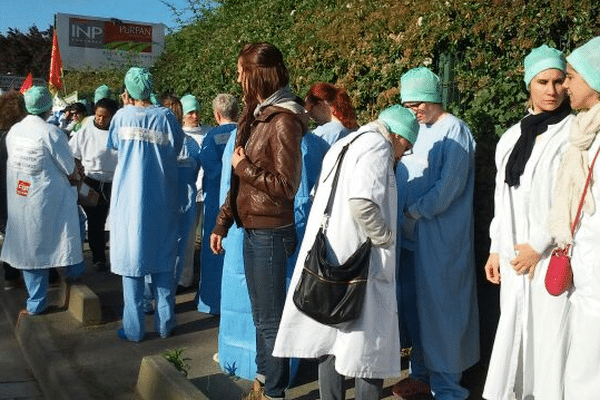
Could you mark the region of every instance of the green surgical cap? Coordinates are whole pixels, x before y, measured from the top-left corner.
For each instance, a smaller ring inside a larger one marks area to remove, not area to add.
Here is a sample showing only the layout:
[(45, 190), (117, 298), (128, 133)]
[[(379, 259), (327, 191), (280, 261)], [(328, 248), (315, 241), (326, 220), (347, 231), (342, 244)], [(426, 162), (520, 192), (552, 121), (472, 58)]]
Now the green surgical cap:
[(52, 97), (49, 91), (46, 87), (38, 86), (34, 86), (29, 89), (24, 95), (24, 99), (26, 108), (29, 113), (35, 115), (39, 115), (51, 109), (53, 104)]
[(600, 37), (595, 37), (582, 46), (577, 48), (567, 57), (567, 61), (571, 66), (585, 81), (591, 88), (600, 93)]
[(112, 94), (111, 89), (106, 85), (104, 84), (100, 86), (95, 90), (94, 99), (94, 103), (96, 103), (100, 100), (106, 98), (110, 98)]
[(145, 68), (133, 67), (128, 70), (124, 80), (126, 88), (132, 98), (139, 100), (148, 100), (153, 90), (153, 81), (152, 74)]
[(411, 144), (415, 143), (419, 129), (419, 125), (413, 112), (399, 105), (394, 105), (382, 111), (379, 115), (378, 120), (384, 123), (392, 133), (399, 135), (407, 139)]
[(190, 94), (185, 94), (181, 99), (181, 100), (183, 115), (187, 115), (188, 113), (192, 111), (197, 111), (197, 113), (200, 109), (200, 105), (198, 101), (194, 96)]
[(159, 102), (158, 98), (155, 93), (151, 93), (150, 96), (150, 100), (153, 105), (159, 105), (160, 102)]
[(419, 67), (410, 70), (401, 76), (401, 99), (402, 103), (411, 102), (441, 103), (441, 89), (439, 77), (426, 67)]
[(546, 45), (543, 45), (534, 49), (525, 57), (524, 64), (525, 71), (524, 80), (527, 87), (528, 87), (532, 79), (541, 72), (550, 69), (556, 69), (564, 72), (566, 68), (566, 61), (563, 53), (557, 49), (551, 48)]

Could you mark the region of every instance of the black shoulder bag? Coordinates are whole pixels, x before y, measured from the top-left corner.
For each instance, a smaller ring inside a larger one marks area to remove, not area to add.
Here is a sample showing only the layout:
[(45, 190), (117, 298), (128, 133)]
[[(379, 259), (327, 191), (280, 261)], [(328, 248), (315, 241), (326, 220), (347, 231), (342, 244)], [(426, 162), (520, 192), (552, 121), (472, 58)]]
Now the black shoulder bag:
[(365, 296), (372, 244), (369, 237), (342, 265), (334, 265), (327, 261), (327, 240), (325, 234), (336, 190), (342, 162), (350, 144), (362, 134), (360, 134), (343, 147), (338, 157), (336, 170), (331, 191), (324, 213), (323, 221), (316, 237), (315, 241), (306, 258), (300, 279), (293, 295), (293, 301), (297, 308), (306, 315), (323, 324), (334, 325), (354, 320), (360, 316)]

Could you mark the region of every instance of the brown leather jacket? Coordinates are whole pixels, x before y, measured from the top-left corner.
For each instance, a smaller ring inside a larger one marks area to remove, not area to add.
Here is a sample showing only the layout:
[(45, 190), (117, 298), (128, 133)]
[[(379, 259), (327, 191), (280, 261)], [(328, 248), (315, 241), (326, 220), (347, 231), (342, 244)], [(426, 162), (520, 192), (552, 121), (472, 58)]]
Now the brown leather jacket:
[(302, 158), (301, 153), (301, 143), (302, 137), (307, 128), (307, 113), (296, 114), (291, 110), (276, 106), (268, 106), (260, 113), (252, 124), (250, 136), (245, 146), (246, 158), (239, 162), (233, 172), (229, 193), (217, 217), (213, 233), (224, 236), (234, 221), (242, 228), (274, 228), (294, 224), (294, 197), (301, 181)]

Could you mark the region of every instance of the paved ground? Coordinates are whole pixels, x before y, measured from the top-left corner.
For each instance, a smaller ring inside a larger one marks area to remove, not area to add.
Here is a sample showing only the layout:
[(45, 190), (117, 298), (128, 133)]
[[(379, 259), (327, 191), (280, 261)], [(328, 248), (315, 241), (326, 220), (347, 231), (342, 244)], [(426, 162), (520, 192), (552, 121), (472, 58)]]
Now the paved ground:
[[(142, 343), (134, 343), (118, 339), (116, 333), (121, 324), (122, 298), (120, 277), (107, 273), (99, 273), (89, 268), (81, 282), (88, 286), (100, 297), (103, 317), (102, 324), (85, 328), (66, 310), (59, 305), (59, 288), (50, 288), (49, 298), (52, 305), (47, 313), (37, 316), (28, 316), (15, 326), (17, 314), (24, 304), (25, 294), (23, 289), (7, 291), (0, 290), (0, 302), (5, 312), (0, 321), (0, 399), (42, 399), (44, 394), (46, 399), (96, 399), (139, 400), (135, 387), (142, 358), (149, 355), (161, 354), (170, 349), (185, 349), (184, 356), (190, 358), (189, 379), (210, 399), (236, 400), (241, 399), (252, 383), (226, 375), (212, 359), (217, 348), (219, 318), (196, 312), (194, 305), (194, 293), (178, 295), (176, 309), (178, 324), (173, 336), (162, 340), (152, 328), (152, 316), (147, 317), (147, 337)], [(297, 382), (288, 392), (288, 399), (317, 400), (318, 396), (315, 362), (306, 362), (301, 365)], [(475, 368), (467, 374), (465, 382), (472, 391), (471, 399), (479, 399), (483, 373), (481, 368)], [(392, 399), (391, 386), (396, 380), (390, 380), (385, 383), (385, 399)], [(25, 358), (34, 368), (29, 369), (17, 346), (13, 331), (19, 339)], [(349, 399), (353, 397), (353, 380), (347, 380)], [(32, 377), (31, 370), (35, 372), (39, 387)]]
[(0, 308), (0, 400), (18, 399), (29, 400), (43, 400), (42, 393), (36, 382), (14, 335), (14, 328), (7, 318), (6, 314)]

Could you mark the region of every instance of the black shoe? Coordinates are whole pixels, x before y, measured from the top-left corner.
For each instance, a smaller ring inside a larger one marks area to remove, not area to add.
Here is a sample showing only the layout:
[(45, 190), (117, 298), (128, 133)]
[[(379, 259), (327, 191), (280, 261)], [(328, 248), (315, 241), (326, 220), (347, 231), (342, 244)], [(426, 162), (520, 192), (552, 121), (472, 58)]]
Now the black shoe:
[(104, 262), (99, 261), (94, 264), (95, 269), (99, 272), (106, 272), (108, 269), (106, 263)]

